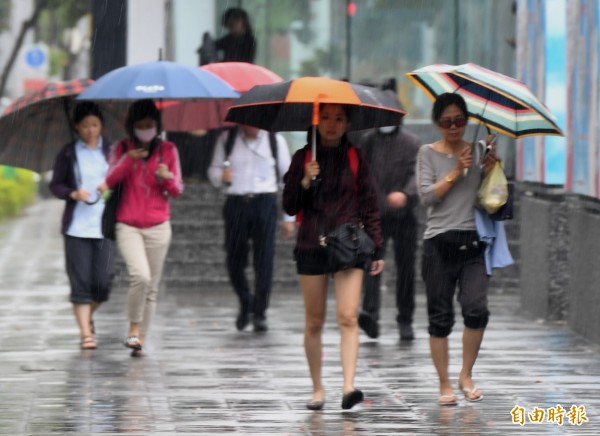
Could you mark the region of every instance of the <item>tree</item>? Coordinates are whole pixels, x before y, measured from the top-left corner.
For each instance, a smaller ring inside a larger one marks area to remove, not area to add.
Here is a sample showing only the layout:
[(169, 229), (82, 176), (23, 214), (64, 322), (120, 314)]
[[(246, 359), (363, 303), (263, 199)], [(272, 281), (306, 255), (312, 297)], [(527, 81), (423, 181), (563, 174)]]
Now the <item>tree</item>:
[(8, 77), (16, 59), (19, 51), (23, 43), (23, 41), (28, 30), (35, 26), (39, 18), (41, 11), (48, 6), (50, 0), (38, 0), (35, 4), (33, 12), (30, 18), (22, 23), (22, 27), (13, 47), (13, 49), (10, 55), (0, 78), (0, 97), (4, 94), (5, 87), (8, 80)]
[[(29, 30), (34, 29), (36, 32), (36, 40), (45, 40), (52, 49), (59, 50), (58, 56), (70, 60), (68, 51), (64, 45), (61, 37), (64, 30), (73, 26), (79, 18), (89, 12), (89, 4), (87, 1), (75, 0), (36, 0), (33, 12), (30, 18), (22, 23), (22, 27), (0, 78), (0, 97), (4, 94), (7, 81), (15, 61), (24, 41), (25, 36)], [(0, 12), (4, 12), (3, 0), (0, 0)], [(69, 60), (66, 63), (68, 67)]]

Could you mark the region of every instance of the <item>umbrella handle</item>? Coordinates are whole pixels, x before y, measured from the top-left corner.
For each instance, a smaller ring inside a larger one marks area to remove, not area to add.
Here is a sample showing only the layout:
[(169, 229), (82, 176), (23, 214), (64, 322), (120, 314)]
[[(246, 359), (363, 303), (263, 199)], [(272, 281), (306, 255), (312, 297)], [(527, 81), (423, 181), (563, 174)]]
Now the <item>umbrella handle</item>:
[(319, 101), (313, 102), (312, 126), (312, 135), (311, 139), (312, 155), (313, 160), (316, 160), (316, 134), (317, 126), (319, 122)]
[(93, 205), (99, 202), (102, 197), (102, 192), (98, 189), (96, 192), (96, 199), (92, 201), (84, 201), (85, 204), (89, 205)]

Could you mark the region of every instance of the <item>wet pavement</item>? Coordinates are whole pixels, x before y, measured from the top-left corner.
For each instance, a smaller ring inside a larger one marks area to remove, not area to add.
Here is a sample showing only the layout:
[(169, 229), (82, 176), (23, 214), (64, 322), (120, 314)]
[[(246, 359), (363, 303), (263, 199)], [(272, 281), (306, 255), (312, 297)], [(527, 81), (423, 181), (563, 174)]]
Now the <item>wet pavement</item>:
[[(120, 343), (126, 331), (125, 282), (117, 283), (111, 299), (95, 317), (99, 348), (92, 351), (79, 351), (78, 333), (67, 297), (68, 287), (63, 264), (62, 239), (58, 232), (62, 202), (44, 199), (26, 210), (21, 218), (0, 224), (0, 435), (132, 435), (220, 435), (381, 435), (414, 434), (471, 435), (537, 434), (600, 434), (600, 348), (572, 333), (565, 325), (544, 323), (519, 312), (519, 295), (490, 295), (492, 316), (473, 377), (486, 398), (477, 404), (460, 400), (457, 407), (438, 407), (436, 376), (429, 357), (423, 294), (418, 294), (415, 326), (417, 338), (411, 343), (399, 343), (394, 321), (393, 295), (385, 293), (381, 337), (374, 341), (361, 334), (356, 386), (364, 391), (367, 401), (350, 411), (341, 411), (341, 369), (339, 363), (339, 337), (330, 303), (324, 339), (324, 378), (327, 395), (323, 412), (310, 412), (303, 406), (310, 396), (310, 381), (302, 347), (303, 317), (302, 303), (298, 289), (275, 289), (269, 314), (269, 333), (237, 332), (233, 326), (237, 308), (233, 293), (227, 289), (164, 290), (160, 296), (157, 317), (147, 345), (148, 357), (133, 359)], [(459, 346), (462, 327), (458, 322), (451, 338), (451, 374), (455, 384), (460, 365)], [(512, 422), (523, 417), (523, 425)]]

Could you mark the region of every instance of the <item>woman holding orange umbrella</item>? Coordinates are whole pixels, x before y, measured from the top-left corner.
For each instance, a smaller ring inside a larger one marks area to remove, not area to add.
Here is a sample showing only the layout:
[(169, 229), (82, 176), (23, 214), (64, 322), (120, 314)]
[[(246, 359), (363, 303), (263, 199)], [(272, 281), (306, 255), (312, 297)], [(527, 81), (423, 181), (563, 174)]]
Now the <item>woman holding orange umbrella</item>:
[[(379, 213), (372, 174), (362, 152), (356, 150), (347, 140), (346, 133), (349, 127), (348, 107), (340, 104), (322, 104), (319, 109), (316, 140), (317, 155), (312, 160), (310, 144), (294, 154), (288, 173), (284, 177), (283, 207), (286, 213), (294, 216), (302, 211), (302, 220), (299, 228), (295, 253), (296, 264), (305, 304), (305, 322), (304, 345), (313, 386), (312, 398), (305, 406), (310, 410), (321, 410), (325, 402), (325, 390), (321, 380), (322, 358), (322, 331), (325, 321), (328, 281), (329, 275), (333, 276), (336, 298), (336, 316), (341, 335), (341, 356), (343, 375), (343, 386), (342, 409), (349, 409), (363, 401), (363, 393), (354, 387), (354, 382), (358, 352), (358, 329), (357, 316), (365, 264), (343, 270), (337, 269), (329, 263), (327, 254), (320, 242), (320, 236), (347, 222), (361, 223), (377, 247), (368, 273), (376, 275), (383, 270), (384, 262), (381, 257), (382, 238)], [(351, 159), (357, 161), (356, 173), (351, 167)], [(311, 182), (318, 177), (318, 183)]]
[[(381, 225), (373, 177), (362, 152), (348, 142), (346, 132), (399, 124), (405, 113), (402, 109), (388, 107), (376, 98), (372, 88), (323, 77), (304, 77), (285, 82), (255, 86), (241, 97), (229, 110), (226, 120), (273, 131), (304, 131), (309, 125), (309, 144), (294, 154), (289, 170), (284, 177), (283, 208), (290, 215), (302, 214), (295, 251), (298, 272), (305, 303), (305, 349), (313, 385), (312, 399), (306, 405), (309, 410), (320, 410), (324, 407), (325, 393), (321, 378), (321, 334), (325, 319), (328, 276), (333, 275), (336, 295), (337, 319), (341, 334), (341, 356), (343, 371), (343, 387), (342, 408), (349, 409), (363, 400), (363, 393), (354, 387), (354, 381), (358, 351), (358, 329), (357, 318), (364, 268), (371, 274), (378, 274), (383, 270)], [(347, 269), (333, 266), (322, 243), (322, 236), (347, 223), (362, 225), (376, 247), (370, 261)], [(318, 183), (311, 182), (316, 176)]]

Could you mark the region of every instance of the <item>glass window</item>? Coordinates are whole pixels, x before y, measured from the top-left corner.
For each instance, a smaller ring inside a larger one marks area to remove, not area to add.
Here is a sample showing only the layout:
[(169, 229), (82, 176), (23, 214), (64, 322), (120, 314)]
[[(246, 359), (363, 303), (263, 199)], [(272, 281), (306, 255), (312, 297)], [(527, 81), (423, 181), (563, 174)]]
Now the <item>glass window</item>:
[(220, 26), (221, 13), (228, 7), (240, 7), (248, 11), (257, 42), (256, 63), (271, 69), (286, 79), (309, 75), (348, 78), (353, 82), (368, 82), (379, 84), (390, 77), (396, 79), (400, 101), (410, 114), (407, 123), (428, 123), (432, 103), (425, 94), (405, 77), (405, 73), (426, 65), (437, 63), (457, 64), (472, 62), (514, 77), (515, 73), (515, 1), (472, 0), (239, 0), (235, 2), (217, 2), (218, 36), (224, 35), (226, 30)]

